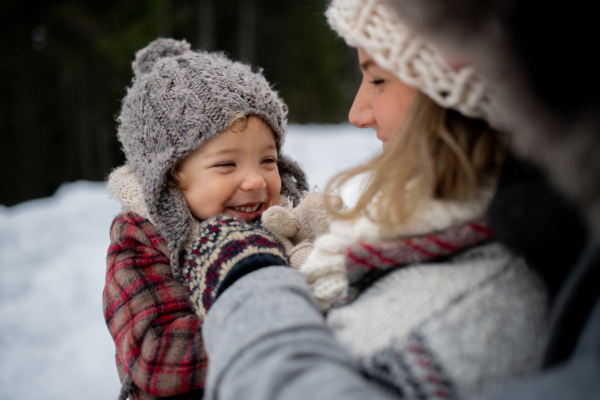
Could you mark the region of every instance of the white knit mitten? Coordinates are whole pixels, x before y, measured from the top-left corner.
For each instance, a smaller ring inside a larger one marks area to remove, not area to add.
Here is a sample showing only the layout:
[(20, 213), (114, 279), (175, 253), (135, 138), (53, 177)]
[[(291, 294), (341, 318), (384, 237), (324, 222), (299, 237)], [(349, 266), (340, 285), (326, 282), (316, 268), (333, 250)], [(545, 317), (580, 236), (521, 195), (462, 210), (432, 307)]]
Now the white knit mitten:
[[(331, 221), (331, 217), (325, 208), (324, 201), (324, 195), (320, 193), (310, 193), (304, 198), (296, 208), (292, 208), (290, 204), (286, 206), (274, 206), (265, 211), (262, 217), (262, 222), (265, 227), (277, 235), (279, 240), (284, 246), (289, 258), (292, 267), (298, 268), (303, 264), (313, 247), (313, 243), (317, 237), (327, 232)], [(340, 197), (333, 197), (333, 205), (335, 209), (339, 209), (344, 205)]]
[(317, 238), (314, 243), (314, 248), (300, 268), (301, 273), (308, 283), (312, 293), (322, 311), (326, 312), (341, 298), (348, 286), (348, 280), (346, 276), (344, 263), (345, 259), (345, 251), (347, 247), (361, 240), (373, 241), (380, 236), (380, 227), (367, 217), (362, 217), (352, 221), (335, 221), (331, 223), (329, 232)]
[(349, 238), (331, 233), (318, 237), (314, 244), (314, 248), (300, 268), (301, 273), (308, 283), (311, 291), (317, 302), (321, 311), (326, 312), (338, 300), (348, 286), (348, 282), (344, 270), (344, 249), (354, 243), (354, 238)]

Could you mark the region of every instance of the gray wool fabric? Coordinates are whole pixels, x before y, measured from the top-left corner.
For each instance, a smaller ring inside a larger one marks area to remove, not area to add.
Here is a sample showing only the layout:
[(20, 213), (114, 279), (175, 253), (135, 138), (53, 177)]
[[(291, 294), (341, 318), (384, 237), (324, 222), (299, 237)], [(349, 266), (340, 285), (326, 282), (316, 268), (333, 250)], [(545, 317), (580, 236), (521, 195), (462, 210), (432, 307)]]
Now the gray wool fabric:
[[(181, 250), (193, 232), (194, 219), (180, 190), (167, 183), (169, 176), (174, 173), (180, 161), (210, 138), (228, 128), (234, 115), (258, 115), (272, 128), (280, 152), (287, 123), (287, 107), (260, 72), (253, 72), (250, 66), (227, 58), (224, 54), (190, 50), (190, 45), (185, 40), (157, 39), (138, 52), (132, 66), (135, 74), (132, 86), (128, 88), (118, 119), (118, 136), (127, 160), (142, 188), (144, 201), (150, 217), (167, 240), (172, 254), (171, 262), (176, 279), (181, 280), (179, 261)], [(302, 192), (308, 189), (305, 176), (296, 163), (280, 154), (278, 163), (282, 184), (281, 194), (290, 197), (294, 202), (298, 202)]]
[(389, 399), (468, 400), (501, 387), (513, 379), (531, 374), (539, 367), (544, 339), (547, 298), (541, 282), (527, 267), (524, 262), (498, 243), (491, 242), (436, 263), (415, 264), (395, 270), (376, 281), (354, 303), (331, 310), (324, 321), (306, 282), (296, 270), (288, 267), (262, 268), (243, 277), (226, 290), (212, 306), (203, 325), (203, 336), (210, 361), (204, 399), (306, 399)]

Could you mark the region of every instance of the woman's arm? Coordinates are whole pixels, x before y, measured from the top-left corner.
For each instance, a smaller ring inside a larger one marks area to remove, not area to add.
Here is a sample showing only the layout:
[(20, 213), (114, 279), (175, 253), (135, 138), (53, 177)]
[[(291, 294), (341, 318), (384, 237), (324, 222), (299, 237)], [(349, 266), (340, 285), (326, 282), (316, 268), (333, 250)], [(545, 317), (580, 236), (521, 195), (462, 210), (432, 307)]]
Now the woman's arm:
[(362, 376), (347, 354), (335, 341), (313, 299), (306, 283), (297, 271), (287, 267), (267, 267), (248, 274), (239, 279), (220, 296), (209, 311), (204, 327), (204, 337), (210, 363), (207, 379), (206, 399), (230, 400), (243, 398), (247, 400), (282, 399), (345, 399), (389, 399), (396, 398)]

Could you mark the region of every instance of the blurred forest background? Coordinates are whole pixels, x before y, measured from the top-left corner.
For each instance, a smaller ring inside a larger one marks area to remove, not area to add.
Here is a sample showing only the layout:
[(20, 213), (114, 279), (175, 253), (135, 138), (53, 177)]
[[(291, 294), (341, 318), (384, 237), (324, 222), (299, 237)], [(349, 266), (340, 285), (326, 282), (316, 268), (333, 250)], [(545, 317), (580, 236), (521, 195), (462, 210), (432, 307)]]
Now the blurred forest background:
[(0, 204), (9, 206), (29, 199), (51, 195), (61, 183), (82, 179), (94, 181), (104, 180), (111, 169), (124, 162), (116, 134), (115, 117), (133, 75), (131, 67), (135, 52), (157, 37), (169, 37), (188, 40), (194, 49), (223, 50), (235, 59), (243, 60), (264, 69), (265, 74), (289, 105), (291, 123), (337, 123), (345, 120), (360, 79), (355, 52), (330, 30), (324, 16), (327, 0), (36, 0), (1, 0), (0, 9)]

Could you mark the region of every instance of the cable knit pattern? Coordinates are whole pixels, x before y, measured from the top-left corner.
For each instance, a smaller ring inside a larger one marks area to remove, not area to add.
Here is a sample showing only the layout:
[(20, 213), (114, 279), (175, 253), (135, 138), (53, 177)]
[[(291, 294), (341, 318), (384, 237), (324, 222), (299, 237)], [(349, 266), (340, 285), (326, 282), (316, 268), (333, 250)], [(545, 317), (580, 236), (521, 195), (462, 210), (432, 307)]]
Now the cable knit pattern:
[(395, 11), (382, 0), (334, 0), (326, 13), (330, 26), (352, 46), (364, 48), (382, 68), (392, 71), (404, 82), (419, 89), (443, 107), (455, 109), (468, 116), (476, 118), (486, 118), (491, 111), (493, 97), (486, 81), (470, 66), (463, 67), (456, 71), (449, 67), (438, 49), (428, 42), (414, 35), (398, 17)]

